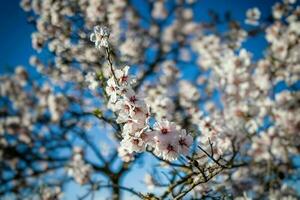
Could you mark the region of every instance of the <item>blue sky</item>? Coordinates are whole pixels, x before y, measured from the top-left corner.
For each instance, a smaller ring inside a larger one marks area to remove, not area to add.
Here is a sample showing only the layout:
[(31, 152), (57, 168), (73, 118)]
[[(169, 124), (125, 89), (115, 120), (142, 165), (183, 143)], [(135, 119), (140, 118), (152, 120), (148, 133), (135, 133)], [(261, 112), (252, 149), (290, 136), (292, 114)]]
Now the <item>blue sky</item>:
[[(0, 47), (0, 73), (10, 70), (13, 66), (21, 64), (27, 66), (28, 66), (28, 57), (34, 53), (34, 51), (31, 47), (31, 33), (34, 29), (33, 25), (28, 24), (26, 18), (26, 13), (20, 8), (18, 0), (0, 0), (1, 4), (0, 9)], [(224, 13), (228, 10), (233, 11), (233, 17), (243, 19), (245, 15), (245, 11), (250, 7), (257, 6), (262, 12), (263, 16), (266, 16), (270, 10), (270, 6), (274, 4), (275, 0), (200, 0), (199, 6), (197, 8), (197, 14), (196, 18), (199, 20), (207, 19), (207, 9), (214, 9), (220, 13)], [(247, 48), (254, 51), (255, 55), (261, 53), (256, 49), (261, 49), (262, 45), (265, 45), (262, 39), (258, 40), (257, 39), (244, 46)], [(138, 3), (138, 6), (142, 6), (142, 3)], [(142, 2), (136, 0), (133, 2)]]
[(31, 47), (31, 33), (34, 29), (33, 25), (29, 25), (26, 20), (26, 13), (20, 8), (18, 0), (10, 0), (6, 1), (4, 0), (0, 0), (1, 4), (0, 9), (0, 44), (1, 42), (0, 49), (0, 73), (3, 73), (5, 71), (11, 70), (11, 67), (20, 64), (28, 66), (28, 57), (34, 53), (34, 51)]
[[(34, 30), (33, 25), (28, 24), (26, 20), (26, 13), (20, 8), (18, 0), (1, 0), (0, 13), (0, 73), (5, 73), (11, 71), (17, 65), (22, 65), (29, 67), (28, 61), (30, 56), (35, 53), (31, 46), (31, 34)], [(200, 0), (199, 6), (195, 9), (197, 10), (196, 19), (200, 21), (203, 20), (208, 19), (207, 10), (212, 9), (223, 15), (228, 10), (232, 11), (233, 15), (233, 18), (237, 18), (243, 20), (245, 16), (245, 13), (248, 8), (256, 6), (261, 10), (263, 17), (266, 17), (270, 12), (271, 6), (277, 1), (273, 0)], [(134, 173), (130, 173), (125, 179), (129, 182), (125, 182), (127, 186), (134, 186), (138, 191), (143, 190), (143, 186), (140, 181), (143, 180), (143, 175), (148, 165), (142, 169), (136, 164)], [(262, 50), (266, 44), (263, 37), (248, 41), (244, 46), (245, 48), (249, 50), (254, 54), (254, 58), (259, 58), (262, 54)], [(71, 185), (67, 189), (66, 199), (74, 199), (74, 191), (78, 189), (78, 186)], [(143, 4), (138, 0), (133, 1), (137, 3), (137, 7), (143, 8)], [(151, 162), (154, 160), (147, 158), (146, 162)], [(104, 196), (100, 195), (98, 199), (104, 199)]]

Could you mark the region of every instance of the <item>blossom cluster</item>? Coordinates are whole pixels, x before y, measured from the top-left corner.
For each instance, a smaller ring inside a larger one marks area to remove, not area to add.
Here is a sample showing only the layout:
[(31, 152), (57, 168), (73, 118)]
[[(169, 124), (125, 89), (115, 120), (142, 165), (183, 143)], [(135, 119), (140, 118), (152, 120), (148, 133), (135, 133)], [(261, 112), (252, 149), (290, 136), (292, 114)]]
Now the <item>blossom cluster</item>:
[(73, 177), (76, 182), (80, 184), (83, 184), (89, 181), (90, 179), (90, 174), (92, 169), (91, 166), (86, 163), (85, 162), (83, 156), (83, 152), (81, 148), (79, 147), (75, 147), (74, 150), (71, 162), (69, 164), (68, 168), (68, 172), (69, 176)]
[[(122, 124), (122, 140), (120, 143), (119, 155), (124, 157), (123, 159), (127, 161), (131, 160), (130, 154), (137, 152), (141, 152), (146, 150), (147, 146), (152, 147), (154, 153), (166, 160), (175, 160), (180, 154), (187, 155), (189, 152), (190, 145), (192, 144), (192, 137), (186, 133), (186, 131), (165, 119), (161, 119), (154, 124), (153, 128), (150, 127), (149, 120), (151, 116), (148, 105), (142, 95), (136, 93), (132, 87), (136, 81), (129, 74), (129, 66), (126, 66), (122, 69), (112, 69), (111, 77), (107, 81), (107, 85), (105, 89), (106, 94), (109, 96), (108, 106), (117, 116), (116, 121), (118, 124)], [(97, 37), (95, 41), (92, 36), (92, 40), (98, 47), (98, 42), (102, 47), (107, 48), (109, 47), (101, 43), (102, 37)], [(96, 32), (102, 30), (106, 30), (106, 28), (95, 29)], [(91, 82), (92, 86), (96, 83)], [(95, 32), (91, 34), (94, 36)]]
[(165, 119), (162, 119), (154, 124), (153, 129), (149, 126), (150, 113), (149, 108), (142, 96), (135, 93), (131, 86), (135, 81), (128, 74), (129, 69), (128, 65), (121, 70), (117, 69), (114, 70), (115, 76), (112, 76), (107, 82), (106, 92), (110, 98), (108, 103), (110, 108), (118, 115), (116, 122), (123, 125), (122, 134), (123, 140), (119, 143), (121, 144), (119, 152), (126, 151), (130, 154), (136, 152), (140, 152), (145, 151), (147, 146), (152, 147), (156, 155), (162, 157), (167, 160), (175, 160), (180, 154), (187, 155), (193, 138), (185, 132), (187, 131), (181, 129), (173, 123)]

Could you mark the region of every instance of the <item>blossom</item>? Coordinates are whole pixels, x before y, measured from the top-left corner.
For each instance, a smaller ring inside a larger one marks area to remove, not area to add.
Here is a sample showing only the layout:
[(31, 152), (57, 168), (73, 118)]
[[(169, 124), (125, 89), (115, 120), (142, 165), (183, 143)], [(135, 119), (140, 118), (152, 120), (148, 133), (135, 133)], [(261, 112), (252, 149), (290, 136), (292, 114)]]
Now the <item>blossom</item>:
[(167, 140), (160, 140), (160, 141), (157, 146), (156, 150), (155, 148), (155, 153), (160, 156), (162, 156), (162, 158), (169, 161), (173, 161), (176, 160), (179, 155), (178, 148), (179, 144), (175, 142), (175, 138), (171, 138)]
[(165, 159), (171, 161), (177, 159), (178, 156), (182, 154), (187, 155), (188, 153), (193, 140), (191, 136), (187, 134), (185, 130), (180, 129), (175, 123), (165, 120), (161, 120), (163, 121), (157, 122), (155, 123), (153, 129), (155, 130), (151, 133), (154, 135), (154, 140), (155, 142), (151, 145), (154, 145), (154, 153), (159, 156), (161, 156)]
[(272, 8), (272, 14), (275, 19), (279, 19), (282, 18), (282, 17), (284, 13), (285, 8), (282, 4), (278, 3), (276, 3)]
[(137, 152), (141, 152), (145, 150), (145, 144), (143, 140), (141, 138), (137, 137), (126, 136), (121, 142), (121, 146), (126, 147), (126, 149), (127, 149), (129, 153)]
[(63, 195), (63, 193), (60, 187), (57, 186), (53, 188), (49, 187), (46, 187), (42, 188), (40, 192), (41, 194), (41, 200), (45, 200), (58, 199), (62, 199)]
[(129, 37), (120, 45), (119, 49), (121, 53), (121, 54), (124, 58), (124, 60), (128, 60), (132, 61), (132, 59), (136, 60), (136, 59), (139, 54), (140, 49), (142, 41), (139, 37)]
[(108, 79), (106, 88), (105, 90), (107, 95), (110, 96), (110, 101), (115, 102), (117, 101), (117, 94), (118, 90), (117, 85), (115, 82), (114, 77), (110, 77), (112, 78)]
[(130, 67), (129, 66), (125, 66), (122, 70), (117, 69), (116, 71), (115, 69), (115, 73), (118, 83), (121, 85), (125, 85), (129, 84), (130, 85), (134, 84), (135, 80), (136, 79), (134, 79), (128, 74), (129, 72)]
[(166, 18), (167, 14), (167, 12), (164, 5), (164, 1), (156, 1), (154, 4), (151, 15), (155, 18), (159, 19), (163, 19)]
[(130, 111), (132, 108), (128, 102), (122, 99), (123, 100), (118, 100), (115, 105), (115, 110), (113, 111), (118, 112), (118, 116), (116, 120), (117, 123), (123, 123), (127, 122), (130, 118)]
[(185, 107), (191, 107), (193, 102), (196, 102), (200, 97), (200, 95), (198, 90), (194, 85), (187, 81), (183, 80), (179, 82), (179, 88), (180, 104)]
[(251, 25), (258, 25), (258, 21), (260, 18), (261, 14), (260, 10), (256, 7), (250, 9), (248, 9), (246, 13), (246, 15), (247, 19), (246, 19), (245, 23)]
[(72, 176), (77, 183), (82, 184), (86, 183), (89, 179), (89, 175), (90, 175), (92, 169), (90, 165), (85, 163), (83, 159), (83, 152), (81, 148), (79, 147), (75, 147), (74, 150), (72, 159), (69, 165), (68, 172), (69, 176)]
[(104, 26), (96, 26), (94, 27), (94, 31), (90, 36), (90, 40), (95, 43), (95, 47), (99, 49), (99, 48), (103, 47), (108, 48), (109, 46), (109, 40), (110, 32), (109, 28), (108, 28)]
[(134, 107), (134, 108), (130, 110), (130, 115), (131, 119), (138, 121), (142, 121), (147, 122), (149, 118), (150, 114), (150, 113), (147, 106), (142, 106), (144, 107)]
[(90, 90), (95, 90), (99, 85), (99, 83), (96, 78), (96, 73), (94, 72), (88, 72), (85, 76), (85, 81), (89, 84), (88, 86)]
[(192, 136), (186, 133), (186, 130), (181, 130), (181, 133), (178, 138), (178, 150), (180, 153), (184, 155), (188, 155), (190, 148), (193, 142), (193, 140)]
[(144, 99), (139, 95), (137, 95), (133, 90), (129, 90), (125, 92), (124, 98), (131, 106), (136, 107), (142, 107), (146, 106)]
[(123, 129), (123, 135), (133, 135), (146, 127), (146, 125), (144, 121), (139, 121), (128, 119), (126, 123), (124, 124)]
[(121, 159), (125, 162), (129, 162), (133, 160), (134, 160), (134, 155), (127, 150), (126, 147), (125, 147), (121, 145), (118, 149), (118, 154)]
[(164, 95), (162, 95), (156, 94), (153, 98), (148, 96), (147, 101), (146, 99), (147, 104), (151, 107), (152, 112), (154, 113), (157, 120), (167, 119), (171, 121), (174, 116), (171, 114), (174, 112), (175, 106), (173, 100), (168, 97)]
[(162, 137), (168, 137), (170, 138), (176, 136), (178, 130), (175, 123), (173, 123), (167, 120), (163, 120), (159, 122), (157, 122), (154, 124), (154, 128), (158, 143), (159, 142)]

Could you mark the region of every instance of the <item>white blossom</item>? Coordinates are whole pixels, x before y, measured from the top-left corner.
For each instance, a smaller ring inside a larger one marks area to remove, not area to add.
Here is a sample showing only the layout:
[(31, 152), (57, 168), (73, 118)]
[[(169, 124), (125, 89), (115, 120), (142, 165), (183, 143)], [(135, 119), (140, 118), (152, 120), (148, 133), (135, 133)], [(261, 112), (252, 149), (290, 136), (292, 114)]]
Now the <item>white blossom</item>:
[(245, 22), (250, 25), (258, 25), (258, 21), (260, 18), (261, 14), (260, 10), (256, 7), (253, 8), (249, 9), (248, 9), (246, 13), (246, 16), (247, 18)]
[(85, 81), (89, 84), (88, 86), (90, 90), (95, 90), (99, 87), (99, 83), (96, 77), (96, 73), (92, 72), (88, 72), (85, 76)]
[(94, 31), (90, 36), (90, 40), (95, 43), (95, 47), (99, 49), (99, 48), (104, 47), (106, 48), (109, 47), (109, 40), (110, 32), (109, 28), (108, 28), (104, 26), (96, 26), (94, 27)]

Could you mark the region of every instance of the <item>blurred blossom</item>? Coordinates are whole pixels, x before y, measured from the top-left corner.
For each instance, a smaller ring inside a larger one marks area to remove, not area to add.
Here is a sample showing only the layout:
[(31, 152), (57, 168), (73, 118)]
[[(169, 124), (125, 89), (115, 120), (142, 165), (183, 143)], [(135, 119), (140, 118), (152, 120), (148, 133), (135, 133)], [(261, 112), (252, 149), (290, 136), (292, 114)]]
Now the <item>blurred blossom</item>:
[(249, 9), (248, 9), (246, 13), (246, 16), (247, 18), (245, 22), (250, 25), (258, 25), (258, 21), (260, 18), (261, 14), (260, 10), (256, 7), (253, 8)]

